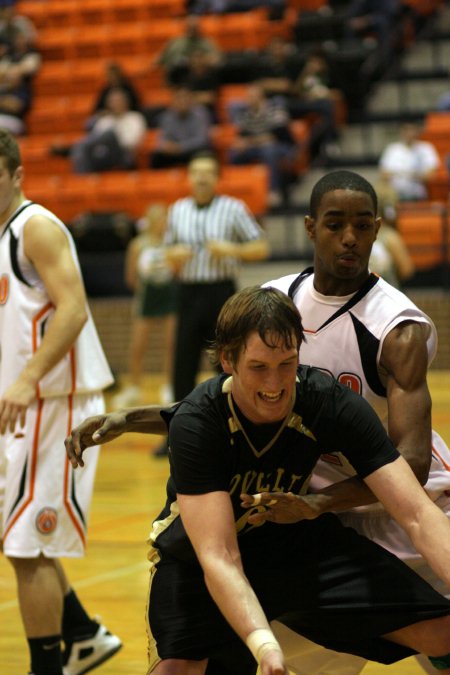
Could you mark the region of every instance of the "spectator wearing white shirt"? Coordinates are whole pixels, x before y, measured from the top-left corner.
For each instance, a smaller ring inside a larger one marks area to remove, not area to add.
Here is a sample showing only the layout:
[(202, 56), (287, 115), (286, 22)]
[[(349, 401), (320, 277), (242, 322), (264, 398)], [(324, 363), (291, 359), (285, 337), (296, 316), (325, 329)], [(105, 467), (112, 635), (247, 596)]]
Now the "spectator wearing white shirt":
[[(110, 90), (105, 103), (105, 110), (95, 116), (89, 132), (86, 136), (71, 147), (70, 153), (75, 173), (86, 173), (116, 169), (130, 169), (135, 167), (137, 150), (146, 133), (146, 121), (144, 115), (140, 112), (130, 109), (129, 95), (126, 91), (120, 88)], [(63, 154), (60, 149), (55, 149), (59, 154)]]
[(436, 149), (432, 143), (420, 139), (420, 126), (413, 123), (406, 123), (401, 126), (399, 140), (388, 144), (382, 153), (379, 164), (382, 179), (387, 180), (390, 185), (396, 192), (400, 201), (411, 201), (428, 199), (427, 182), (439, 166), (440, 160)]

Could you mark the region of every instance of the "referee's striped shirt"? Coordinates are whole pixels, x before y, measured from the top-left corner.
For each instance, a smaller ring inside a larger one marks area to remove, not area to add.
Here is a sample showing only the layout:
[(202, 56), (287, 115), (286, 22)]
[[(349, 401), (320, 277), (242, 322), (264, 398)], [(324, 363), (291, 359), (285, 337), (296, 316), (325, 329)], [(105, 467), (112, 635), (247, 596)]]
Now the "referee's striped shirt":
[(240, 243), (263, 238), (264, 233), (243, 201), (226, 195), (217, 195), (208, 205), (198, 206), (192, 197), (183, 198), (176, 201), (169, 210), (168, 221), (168, 226), (165, 243), (169, 245), (178, 244), (186, 244), (193, 248), (194, 254), (190, 260), (185, 263), (179, 277), (182, 282), (191, 283), (214, 282), (228, 280), (236, 280), (241, 261), (234, 257), (224, 257), (218, 258), (210, 255), (205, 246), (209, 240), (225, 240)]

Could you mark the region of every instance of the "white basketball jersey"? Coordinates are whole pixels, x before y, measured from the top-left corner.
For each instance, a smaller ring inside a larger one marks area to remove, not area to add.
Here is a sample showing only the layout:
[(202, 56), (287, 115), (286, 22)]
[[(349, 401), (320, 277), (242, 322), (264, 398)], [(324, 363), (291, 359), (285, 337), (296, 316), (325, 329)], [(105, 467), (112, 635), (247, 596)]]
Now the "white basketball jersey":
[[(30, 358), (39, 347), (55, 310), (39, 275), (25, 255), (23, 249), (23, 231), (25, 223), (34, 215), (42, 215), (56, 223), (68, 238), (73, 258), (81, 276), (75, 245), (66, 227), (55, 215), (42, 206), (26, 201), (16, 210), (4, 228), (0, 240), (0, 395), (16, 380)], [(104, 389), (114, 381), (98, 337), (90, 311), (87, 306), (88, 319), (72, 348), (39, 382), (38, 396), (42, 398), (77, 393), (87, 393)]]
[[(410, 320), (424, 324), (428, 328), (427, 343), (429, 364), (434, 357), (437, 347), (437, 332), (432, 320), (413, 303), (407, 296), (373, 273), (360, 290), (349, 296), (325, 296), (314, 290), (314, 271), (310, 268), (300, 275), (289, 275), (265, 284), (279, 289), (292, 297), (301, 314), (306, 339), (300, 347), (300, 360), (302, 364), (318, 367), (361, 395), (370, 403), (386, 426), (388, 411), (386, 390), (378, 371), (383, 343), (388, 333), (399, 323)], [(432, 441), (433, 449), (432, 464), (426, 489), (434, 499), (450, 487), (450, 451), (437, 433), (433, 431)], [(319, 488), (355, 473), (341, 455), (326, 455), (315, 469), (312, 485)]]

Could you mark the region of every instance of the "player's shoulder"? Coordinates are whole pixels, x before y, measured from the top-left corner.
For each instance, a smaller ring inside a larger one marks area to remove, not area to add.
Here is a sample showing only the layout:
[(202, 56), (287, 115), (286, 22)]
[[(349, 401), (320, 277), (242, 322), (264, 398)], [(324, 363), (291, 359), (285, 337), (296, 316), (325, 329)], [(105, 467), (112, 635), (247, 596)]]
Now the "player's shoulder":
[(389, 317), (407, 311), (417, 312), (419, 314), (423, 314), (412, 300), (403, 292), (380, 277), (367, 295), (367, 303), (364, 302), (364, 297), (362, 304), (366, 305), (371, 314), (373, 309), (373, 318)]
[(225, 194), (217, 194), (214, 200), (214, 204), (223, 208), (238, 210), (243, 210), (247, 211), (248, 208), (244, 201), (238, 198), (231, 195)]
[(197, 385), (183, 400), (175, 404), (170, 408), (164, 411), (163, 416), (166, 422), (171, 422), (174, 418), (186, 415), (192, 416), (192, 418), (203, 419), (205, 422), (213, 420), (215, 424), (221, 415), (221, 410), (223, 406), (223, 384), (228, 376), (222, 374), (206, 380)]
[(329, 425), (330, 420), (343, 419), (349, 417), (353, 419), (355, 415), (370, 417), (374, 414), (370, 404), (361, 396), (346, 386), (337, 381), (333, 376), (317, 367), (307, 366), (300, 366), (298, 370), (297, 401), (305, 421), (325, 433), (329, 431), (321, 427)]
[(300, 389), (303, 393), (314, 392), (320, 392), (329, 393), (333, 392), (337, 384), (337, 380), (327, 372), (315, 366), (311, 366), (306, 364), (302, 364), (298, 366), (297, 375), (297, 384), (300, 385)]
[(193, 207), (194, 203), (192, 196), (186, 196), (180, 198), (173, 202), (169, 208), (169, 211), (175, 212), (184, 209)]
[(266, 282), (261, 287), (270, 287), (275, 288), (287, 294), (292, 284), (298, 277), (298, 273), (286, 275)]

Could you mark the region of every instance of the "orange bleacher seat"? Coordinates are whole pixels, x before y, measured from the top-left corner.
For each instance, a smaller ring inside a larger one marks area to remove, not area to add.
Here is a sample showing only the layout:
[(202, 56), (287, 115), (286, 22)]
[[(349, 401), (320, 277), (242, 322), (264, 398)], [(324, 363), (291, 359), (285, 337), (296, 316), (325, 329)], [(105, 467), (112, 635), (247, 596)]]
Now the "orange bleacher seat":
[(397, 227), (410, 253), (415, 265), (418, 270), (425, 270), (441, 264), (444, 259), (444, 234), (448, 215), (443, 203), (433, 202), (414, 203), (401, 203), (398, 208)]
[(288, 23), (283, 21), (270, 21), (264, 8), (252, 10), (242, 13), (232, 13), (220, 15), (207, 15), (200, 18), (202, 32), (216, 43), (224, 51), (229, 51), (250, 49), (257, 50), (265, 48), (273, 36), (290, 38), (290, 28)]
[(29, 176), (25, 174), (24, 179), (24, 190), (28, 198), (55, 212), (60, 218), (64, 220), (65, 216), (58, 204), (59, 193), (61, 182), (60, 177), (55, 175), (39, 176)]
[(144, 24), (145, 38), (145, 53), (153, 56), (161, 52), (170, 40), (181, 36), (184, 32), (184, 22), (180, 19), (158, 19)]
[(156, 139), (159, 133), (157, 129), (148, 129), (144, 139), (139, 146), (137, 157), (137, 169), (147, 169), (149, 166), (149, 158), (155, 147)]
[(153, 20), (163, 18), (176, 18), (184, 15), (186, 11), (185, 0), (112, 0), (112, 11), (116, 21), (140, 21)]
[(450, 175), (447, 167), (442, 161), (441, 165), (431, 178), (427, 179), (427, 190), (429, 199), (435, 201), (447, 201), (449, 197), (450, 181)]
[(60, 176), (61, 175), (67, 175), (72, 172), (72, 167), (70, 159), (58, 156), (52, 156), (47, 149), (42, 148), (31, 151), (23, 157), (23, 166), (26, 177), (32, 177), (52, 175)]
[(106, 24), (88, 24), (79, 28), (75, 37), (72, 47), (73, 58), (107, 58), (112, 59), (124, 54), (140, 54), (144, 53), (146, 45), (146, 37), (145, 26), (140, 23), (126, 23), (122, 24), (108, 23)]
[[(123, 211), (136, 218), (140, 217), (148, 205), (153, 202), (162, 202), (168, 205), (190, 193), (186, 168), (164, 170), (118, 171), (84, 175), (64, 174), (57, 176), (40, 175), (26, 176), (24, 185), (27, 196), (50, 209), (64, 221), (68, 223), (81, 213), (88, 211)], [(221, 173), (218, 191), (242, 199), (253, 213), (260, 216), (266, 212), (267, 206), (268, 175), (266, 167), (258, 165), (225, 166)]]
[(223, 85), (219, 88), (217, 99), (217, 113), (221, 123), (231, 123), (230, 108), (234, 103), (245, 102), (249, 83), (235, 83)]
[(143, 97), (154, 89), (160, 89), (165, 87), (164, 73), (161, 67), (150, 64), (148, 59), (140, 55), (130, 54), (124, 55), (120, 54), (115, 58), (80, 58), (63, 61), (51, 61), (44, 63), (34, 80), (34, 90), (36, 98), (49, 95), (69, 96), (75, 94), (94, 94), (99, 92), (104, 83), (104, 77), (106, 65), (113, 60), (119, 64), (137, 87), (142, 93)]
[(80, 12), (80, 0), (51, 0), (51, 2), (36, 2), (36, 0), (19, 0), (16, 6), (16, 12), (29, 18), (34, 24), (39, 31), (44, 28), (64, 26), (73, 26), (79, 24), (82, 20)]
[(74, 47), (78, 34), (78, 30), (76, 26), (68, 24), (68, 25), (49, 27), (39, 30), (37, 40), (37, 46), (42, 56), (43, 62), (54, 61), (60, 61), (73, 59), (75, 55), (74, 51)]
[(164, 108), (170, 104), (173, 98), (173, 94), (169, 88), (165, 86), (160, 87), (156, 87), (148, 91), (144, 90), (142, 91), (143, 95), (143, 107), (160, 107)]
[(446, 155), (450, 154), (450, 112), (429, 112), (426, 116), (421, 138), (432, 143), (436, 148), (441, 157), (445, 159)]
[(297, 145), (297, 154), (292, 167), (293, 173), (298, 176), (303, 175), (308, 170), (310, 160), (309, 145), (311, 129), (310, 123), (306, 120), (294, 119), (296, 120), (291, 120), (289, 127)]
[(431, 111), (426, 114), (424, 122), (424, 131), (431, 131), (445, 133), (450, 134), (450, 112), (444, 111)]
[(221, 163), (226, 163), (228, 159), (228, 152), (236, 137), (237, 132), (234, 124), (220, 124), (214, 126), (211, 131), (211, 143)]
[(81, 132), (84, 130), (85, 124), (92, 112), (94, 101), (93, 95), (81, 94), (80, 95), (64, 97), (56, 96), (51, 96), (41, 97), (35, 101), (27, 117), (27, 129), (29, 134), (47, 134), (52, 133), (56, 134)]
[(328, 0), (287, 0), (287, 7), (302, 11), (316, 11), (322, 8), (328, 6)]
[(255, 215), (262, 215), (267, 212), (268, 204), (267, 200), (269, 185), (268, 168), (263, 165), (232, 166), (228, 165), (222, 168), (218, 191), (235, 197), (243, 200)]
[(185, 167), (180, 167), (171, 169), (153, 170), (149, 169), (138, 172), (138, 183), (140, 196), (144, 203), (141, 207), (141, 214), (146, 205), (156, 201), (162, 201), (163, 203), (170, 204), (176, 200), (189, 194), (189, 186), (187, 178), (187, 172)]

